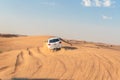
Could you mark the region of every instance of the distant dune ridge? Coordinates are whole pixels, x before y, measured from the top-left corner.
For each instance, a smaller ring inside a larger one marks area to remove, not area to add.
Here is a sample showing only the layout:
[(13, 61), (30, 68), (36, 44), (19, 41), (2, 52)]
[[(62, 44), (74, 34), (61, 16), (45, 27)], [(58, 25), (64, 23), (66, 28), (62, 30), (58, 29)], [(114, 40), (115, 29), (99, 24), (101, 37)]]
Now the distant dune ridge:
[(53, 52), (46, 47), (46, 45), (45, 41), (52, 36), (19, 36), (21, 37), (8, 38), (0, 37), (0, 52), (1, 50), (0, 57), (0, 79), (7, 80), (5, 79), (10, 79), (15, 80), (26, 79), (24, 80), (30, 79), (35, 80), (33, 79), (44, 80), (120, 80), (120, 46), (103, 44), (99, 43), (93, 43), (84, 41), (68, 40), (74, 45), (70, 46), (70, 45), (63, 42), (62, 41), (63, 46), (61, 50)]
[(6, 34), (0, 33), (0, 37), (11, 38), (11, 37), (15, 37), (26, 36), (24, 35), (12, 34)]

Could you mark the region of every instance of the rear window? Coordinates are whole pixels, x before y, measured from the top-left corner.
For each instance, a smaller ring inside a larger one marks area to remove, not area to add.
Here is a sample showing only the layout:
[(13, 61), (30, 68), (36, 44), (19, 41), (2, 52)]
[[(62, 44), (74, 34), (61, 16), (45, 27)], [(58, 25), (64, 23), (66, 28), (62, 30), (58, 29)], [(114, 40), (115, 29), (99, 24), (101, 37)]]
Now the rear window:
[(59, 39), (53, 39), (48, 42), (52, 43), (60, 41)]

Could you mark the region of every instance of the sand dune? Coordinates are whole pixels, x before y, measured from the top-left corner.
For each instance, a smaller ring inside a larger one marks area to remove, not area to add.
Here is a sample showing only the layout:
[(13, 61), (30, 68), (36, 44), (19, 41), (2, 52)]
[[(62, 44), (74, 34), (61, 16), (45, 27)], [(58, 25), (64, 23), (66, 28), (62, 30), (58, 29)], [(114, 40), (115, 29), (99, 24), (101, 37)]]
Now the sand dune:
[(32, 36), (34, 37), (30, 37), (10, 38), (11, 39), (1, 38), (0, 41), (0, 49), (4, 49), (2, 53), (0, 55), (0, 79), (6, 80), (7, 79), (22, 79), (24, 78), (29, 79), (54, 80), (59, 80), (57, 79), (66, 80), (120, 80), (120, 47), (116, 46), (107, 45), (103, 44), (91, 43), (79, 41), (71, 41), (73, 44), (73, 46), (70, 46), (64, 43), (63, 44), (63, 48), (59, 51), (54, 52), (46, 48), (45, 43), (43, 46), (44, 41), (50, 36), (44, 36), (36, 37)]

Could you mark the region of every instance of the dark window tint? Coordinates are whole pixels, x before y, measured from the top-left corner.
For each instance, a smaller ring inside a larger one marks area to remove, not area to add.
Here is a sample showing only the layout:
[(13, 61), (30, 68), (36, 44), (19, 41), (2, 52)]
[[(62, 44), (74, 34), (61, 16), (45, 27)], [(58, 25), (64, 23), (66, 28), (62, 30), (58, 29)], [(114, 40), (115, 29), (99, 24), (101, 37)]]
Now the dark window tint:
[(48, 42), (52, 43), (57, 42), (60, 40), (58, 39), (53, 39)]

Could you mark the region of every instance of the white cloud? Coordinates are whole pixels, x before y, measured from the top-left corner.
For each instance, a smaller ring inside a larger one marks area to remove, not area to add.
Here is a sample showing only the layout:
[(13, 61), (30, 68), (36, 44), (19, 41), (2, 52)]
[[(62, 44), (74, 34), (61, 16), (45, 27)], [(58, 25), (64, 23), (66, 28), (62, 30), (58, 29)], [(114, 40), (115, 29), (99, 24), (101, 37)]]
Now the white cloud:
[(87, 7), (90, 7), (91, 5), (91, 0), (83, 0), (82, 4)]
[(112, 17), (104, 15), (102, 15), (102, 19), (107, 20), (111, 20), (112, 18)]
[(111, 6), (112, 3), (111, 0), (104, 0), (104, 4), (103, 2), (104, 7), (108, 7)]
[(82, 0), (82, 5), (86, 7), (111, 7), (112, 6), (114, 2), (111, 0)]
[(51, 6), (55, 6), (57, 4), (54, 2), (42, 2), (39, 4)]
[(102, 2), (99, 0), (95, 0), (95, 6), (100, 7), (102, 6)]

